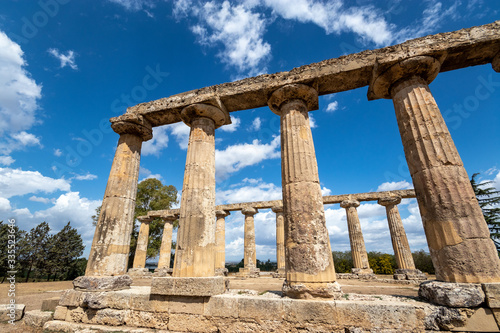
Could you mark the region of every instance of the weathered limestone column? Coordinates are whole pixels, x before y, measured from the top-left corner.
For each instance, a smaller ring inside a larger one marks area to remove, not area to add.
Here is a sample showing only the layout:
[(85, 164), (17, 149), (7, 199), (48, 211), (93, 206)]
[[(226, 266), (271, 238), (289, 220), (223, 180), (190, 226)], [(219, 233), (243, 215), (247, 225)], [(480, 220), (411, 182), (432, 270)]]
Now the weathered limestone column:
[(279, 278), (285, 277), (285, 248), (284, 243), (285, 239), (284, 230), (284, 221), (283, 206), (273, 207), (272, 210), (276, 215), (276, 242), (277, 264), (277, 271), (274, 277), (281, 277)]
[(384, 70), (378, 69), (374, 76), (370, 89), (374, 96), (381, 98), (392, 98), (394, 105), (398, 124), (408, 165), (415, 189), (426, 236), (436, 272), (437, 280), (451, 282), (478, 283), (485, 282), (500, 282), (500, 261), (493, 242), (490, 238), (489, 231), (460, 157), (428, 85), (438, 75), (440, 68), (440, 62), (432, 57), (420, 56), (406, 59)]
[(399, 280), (402, 279), (414, 280), (419, 279), (426, 279), (425, 274), (415, 268), (414, 262), (406, 234), (397, 205), (401, 202), (401, 197), (386, 197), (378, 199), (378, 204), (385, 206), (392, 244), (398, 268), (395, 272), (394, 278)]
[(136, 250), (134, 255), (133, 268), (129, 269), (128, 273), (132, 278), (138, 277), (142, 277), (151, 276), (151, 274), (147, 268), (145, 268), (145, 264), (147, 255), (147, 251), (149, 239), (149, 226), (153, 219), (148, 217), (144, 218), (137, 218), (141, 223), (137, 240)]
[(353, 258), (353, 263), (352, 274), (373, 274), (373, 270), (370, 268), (364, 240), (358, 215), (357, 208), (361, 204), (356, 200), (345, 200), (340, 203), (341, 207), (346, 209), (347, 222), (350, 241), (352, 260)]
[[(85, 276), (77, 278), (74, 282), (75, 288), (99, 290), (103, 288), (110, 289), (119, 289), (129, 285), (131, 281), (130, 277), (126, 276), (129, 252), (130, 242), (130, 235), (132, 231), (134, 220), (134, 213), (142, 142), (152, 138), (152, 128), (148, 121), (141, 116), (125, 115), (118, 118), (112, 118), (112, 129), (120, 135), (102, 204), (101, 211), (95, 232), (87, 266)], [(104, 277), (99, 279), (89, 277)], [(110, 278), (111, 275), (118, 278)]]
[(318, 98), (316, 90), (308, 86), (300, 84), (291, 84), (276, 90), (269, 99), (268, 104), (271, 110), (281, 117), (281, 130), (282, 180), (285, 235), (286, 277), (283, 287), (284, 294), (294, 298), (330, 297), (340, 297), (341, 293), (340, 287), (336, 281), (336, 277), (324, 212), (323, 202), (318, 173), (317, 163), (309, 120), (308, 111), (318, 109)]
[(158, 264), (158, 266), (155, 270), (155, 276), (166, 276), (171, 275), (172, 271), (170, 267), (171, 255), (172, 245), (172, 241), (173, 225), (174, 221), (178, 219), (178, 215), (174, 214), (167, 214), (160, 216), (164, 222), (164, 227), (162, 236), (162, 240), (160, 250), (160, 254)]
[(243, 276), (250, 277), (258, 277), (260, 273), (260, 269), (256, 268), (256, 255), (255, 234), (254, 219), (254, 215), (258, 213), (257, 209), (250, 207), (245, 207), (240, 211), (245, 215), (244, 232), (244, 267), (239, 269), (239, 274)]
[(225, 218), (231, 213), (228, 211), (220, 210), (215, 211), (217, 220), (216, 223), (216, 242), (215, 247), (216, 245), (215, 264), (215, 271), (216, 275), (221, 276), (227, 276), (228, 271), (225, 265)]
[(207, 296), (223, 293), (225, 289), (223, 277), (215, 277), (215, 145), (214, 134), (217, 127), (230, 122), (229, 114), (218, 107), (205, 104), (194, 104), (183, 109), (181, 113), (182, 120), (191, 128), (187, 153), (179, 220), (179, 229), (177, 235), (177, 245), (173, 269), (172, 278), (153, 278), (151, 293), (168, 295)]

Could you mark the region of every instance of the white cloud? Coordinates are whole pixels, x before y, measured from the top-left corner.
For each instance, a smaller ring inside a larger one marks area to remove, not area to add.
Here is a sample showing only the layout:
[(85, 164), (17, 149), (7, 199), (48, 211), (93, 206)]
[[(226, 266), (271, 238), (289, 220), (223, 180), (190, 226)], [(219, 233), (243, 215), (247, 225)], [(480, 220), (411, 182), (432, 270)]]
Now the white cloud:
[(326, 112), (332, 113), (338, 109), (338, 101), (334, 101), (330, 103), (329, 103), (326, 109)]
[(75, 174), (75, 176), (70, 179), (83, 180), (93, 180), (98, 178), (97, 175), (92, 174), (88, 173), (84, 175), (81, 175)]
[(253, 120), (252, 125), (250, 129), (256, 131), (260, 130), (261, 126), (261, 121), (260, 117), (257, 117)]
[(67, 54), (60, 53), (58, 49), (49, 49), (48, 52), (60, 61), (60, 67), (63, 68), (67, 66), (68, 66), (74, 70), (77, 70), (78, 68), (75, 62), (75, 55), (76, 55), (73, 50), (69, 50), (68, 49)]
[(10, 156), (0, 156), (0, 164), (8, 166), (15, 162), (15, 160)]
[(139, 182), (141, 182), (146, 179), (153, 178), (157, 179), (161, 181), (163, 180), (162, 176), (159, 174), (151, 174), (153, 173), (149, 170), (143, 167), (140, 167), (139, 172), (140, 176), (144, 176), (144, 178), (140, 179)]
[(331, 195), (332, 191), (329, 189), (323, 186), (321, 190), (323, 196), (327, 196)]
[(120, 5), (124, 7), (128, 10), (135, 11), (141, 10), (147, 8), (152, 8), (156, 5), (154, 5), (154, 1), (150, 0), (108, 0), (111, 2)]
[(28, 199), (31, 201), (37, 202), (44, 203), (46, 204), (51, 202), (51, 199), (47, 198), (40, 197), (34, 196), (32, 196)]
[(13, 151), (25, 149), (27, 147), (32, 146), (36, 146), (43, 147), (41, 143), (39, 138), (32, 134), (25, 131), (20, 131), (22, 132), (15, 133), (8, 135), (4, 135), (4, 142), (0, 142), (0, 153), (5, 154), (5, 155), (9, 154)]
[(317, 126), (316, 122), (311, 112), (309, 112), (309, 120), (311, 129), (316, 128)]
[(167, 132), (168, 128), (166, 125), (161, 127), (153, 127), (153, 138), (150, 140), (144, 143), (141, 150), (141, 154), (144, 156), (153, 155), (158, 157), (161, 153), (164, 148), (168, 147), (168, 142), (169, 140)]
[(34, 135), (30, 133), (24, 132), (26, 131), (22, 131), (20, 132), (12, 135), (12, 138), (16, 140), (23, 146), (30, 146), (41, 145), (39, 138), (38, 138)]
[(54, 156), (58, 157), (62, 156), (62, 152), (61, 149), (54, 149), (53, 154), (54, 152)]
[(7, 212), (11, 210), (12, 209), (10, 203), (10, 201), (8, 199), (0, 197), (0, 212)]
[(175, 137), (181, 149), (186, 150), (188, 146), (189, 141), (190, 127), (183, 123), (184, 122), (179, 122), (167, 126)]
[(377, 188), (377, 192), (382, 191), (391, 191), (395, 190), (412, 189), (413, 185), (408, 182), (403, 180), (404, 181), (394, 182), (386, 182), (382, 184)]
[(232, 123), (228, 125), (221, 126), (219, 129), (222, 131), (227, 132), (235, 132), (239, 126), (241, 122), (241, 119), (236, 117), (231, 116), (231, 119)]
[(18, 44), (9, 39), (5, 33), (0, 30), (0, 118), (3, 120), (0, 123), (0, 136), (5, 137), (5, 133), (17, 133), (17, 132), (30, 129), (36, 122), (36, 112), (39, 108), (38, 101), (41, 97), (41, 85), (39, 85), (32, 79), (30, 74), (24, 68), (27, 64), (23, 57), (23, 52)]
[(245, 178), (239, 187), (235, 187), (225, 190), (216, 190), (216, 204), (236, 203), (260, 201), (280, 200), (282, 195), (282, 191), (281, 187), (278, 187), (272, 183), (266, 183), (259, 179), (251, 179)]
[(24, 171), (20, 169), (0, 168), (0, 197), (7, 198), (24, 195), (30, 193), (36, 193), (40, 192), (47, 193), (51, 193), (58, 190), (65, 191), (70, 191), (70, 183), (64, 179), (56, 179), (44, 176), (37, 171)]
[(224, 150), (215, 150), (216, 174), (217, 179), (224, 179), (231, 173), (233, 173), (245, 167), (257, 164), (264, 160), (269, 159), (278, 158), (282, 155), (279, 150), (280, 142), (280, 137), (276, 136), (269, 144), (263, 144), (257, 139), (253, 140), (251, 144), (246, 143), (244, 144), (238, 144), (229, 146)]

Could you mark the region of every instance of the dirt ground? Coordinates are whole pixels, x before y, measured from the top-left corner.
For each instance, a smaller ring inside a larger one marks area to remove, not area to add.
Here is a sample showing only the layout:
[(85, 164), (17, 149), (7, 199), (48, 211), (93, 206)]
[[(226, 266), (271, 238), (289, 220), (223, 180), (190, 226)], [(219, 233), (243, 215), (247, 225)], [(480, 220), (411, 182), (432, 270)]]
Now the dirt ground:
[[(41, 309), (43, 300), (55, 297), (60, 297), (65, 290), (73, 288), (72, 281), (65, 281), (61, 282), (16, 283), (16, 304), (26, 304), (26, 311)], [(376, 280), (357, 280), (339, 279), (338, 281), (342, 288), (342, 291), (347, 294), (351, 293), (364, 294), (409, 296), (414, 297), (418, 296), (418, 285), (405, 285), (386, 283)], [(230, 289), (251, 289), (261, 293), (266, 291), (275, 292), (281, 291), (283, 280), (264, 275), (261, 278), (241, 279), (230, 277)], [(0, 324), (0, 332), (13, 333), (19, 333), (23, 332), (32, 333), (38, 333), (43, 331), (40, 329), (36, 330), (25, 326), (17, 321), (16, 325), (6, 324)], [(9, 300), (8, 294), (9, 284), (6, 282), (0, 285), (0, 304), (6, 304)], [(134, 281), (134, 285), (150, 285), (151, 280), (145, 279)], [(378, 275), (378, 279), (392, 279), (392, 276)]]

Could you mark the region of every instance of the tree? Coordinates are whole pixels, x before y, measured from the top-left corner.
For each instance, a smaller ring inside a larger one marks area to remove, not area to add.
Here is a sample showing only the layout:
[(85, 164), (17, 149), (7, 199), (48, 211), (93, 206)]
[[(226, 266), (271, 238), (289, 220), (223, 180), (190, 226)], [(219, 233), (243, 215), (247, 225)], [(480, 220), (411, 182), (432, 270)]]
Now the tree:
[(470, 181), (475, 194), (483, 213), (485, 219), (490, 231), (490, 236), (494, 243), (500, 255), (500, 192), (490, 185), (493, 183), (492, 181), (478, 182), (477, 178), (480, 173), (474, 173)]
[[(9, 255), (13, 255), (18, 259), (19, 251), (18, 242), (24, 235), (24, 231), (20, 231), (17, 226), (13, 226), (14, 233), (12, 234), (11, 228), (8, 224), (4, 224), (3, 221), (0, 221), (0, 244), (4, 244), (0, 248), (0, 275), (3, 277), (1, 283), (3, 283), (6, 277), (8, 271), (14, 271), (22, 269), (18, 260), (14, 260), (15, 266), (12, 268), (9, 263)], [(14, 239), (13, 236), (9, 237), (9, 235), (14, 235)]]
[(332, 251), (332, 254), (336, 273), (351, 273), (351, 271), (353, 267), (353, 263), (351, 253), (351, 251), (339, 252), (341, 251)]
[(425, 272), (429, 274), (435, 274), (435, 271), (430, 254), (424, 251), (425, 250), (420, 250), (412, 253), (413, 258), (415, 266), (415, 268), (421, 270), (419, 271)]
[(45, 270), (45, 260), (47, 257), (47, 250), (50, 238), (49, 234), (50, 230), (48, 223), (43, 222), (28, 232), (24, 237), (19, 240), (19, 259), (22, 267), (27, 271), (26, 278), (26, 282), (28, 282), (30, 274), (34, 270), (39, 272)]

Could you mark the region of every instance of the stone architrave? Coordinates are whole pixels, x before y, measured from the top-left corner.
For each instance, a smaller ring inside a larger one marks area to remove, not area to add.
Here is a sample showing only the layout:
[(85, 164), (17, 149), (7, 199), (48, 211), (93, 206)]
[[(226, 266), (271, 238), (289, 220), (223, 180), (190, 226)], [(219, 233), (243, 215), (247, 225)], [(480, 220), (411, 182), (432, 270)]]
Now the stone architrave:
[(341, 293), (340, 287), (336, 281), (336, 277), (328, 232), (326, 226), (322, 195), (319, 180), (317, 163), (308, 112), (318, 109), (318, 96), (316, 90), (303, 84), (289, 84), (273, 92), (268, 102), (270, 108), (275, 114), (280, 115), (281, 131), (282, 171), (282, 182), (285, 234), (286, 270), (286, 279), (283, 286), (284, 294), (293, 298), (334, 297), (340, 297)]
[[(179, 228), (177, 236), (177, 243), (172, 278), (153, 278), (151, 292), (166, 295), (186, 295), (188, 288), (193, 296), (208, 296), (219, 293), (224, 290), (224, 278), (215, 276), (215, 182), (215, 129), (230, 122), (229, 114), (221, 108), (206, 104), (194, 104), (183, 109), (181, 113), (181, 117), (185, 124), (191, 127), (185, 169), (179, 219)], [(197, 278), (203, 278), (207, 286), (214, 286), (210, 290), (197, 283)], [(164, 282), (160, 279), (178, 279), (175, 281)], [(182, 284), (184, 291), (179, 289)]]
[(428, 244), (436, 271), (436, 279), (441, 281), (463, 283), (500, 282), (500, 260), (477, 200), (458, 152), (428, 85), (438, 75), (440, 68), (440, 61), (430, 56), (418, 56), (403, 60), (384, 70), (379, 67), (374, 74), (370, 88), (373, 95), (379, 98), (392, 98), (407, 162), (414, 186)]
[(378, 199), (378, 204), (385, 206), (392, 244), (398, 268), (395, 272), (394, 277), (396, 279), (406, 279), (410, 280), (421, 279), (426, 279), (426, 276), (419, 270), (415, 268), (414, 262), (404, 227), (397, 206), (401, 201), (401, 197), (387, 197)]
[(229, 211), (221, 210), (216, 210), (216, 219), (217, 217), (216, 226), (216, 240), (215, 247), (216, 245), (215, 262), (215, 271), (216, 275), (222, 276), (226, 276), (228, 272), (227, 268), (225, 266), (225, 219), (230, 213)]
[(257, 209), (250, 207), (245, 207), (240, 211), (245, 215), (244, 230), (244, 267), (239, 269), (239, 275), (250, 277), (258, 277), (259, 275), (260, 269), (257, 268), (256, 256), (255, 233), (254, 219), (254, 215), (258, 213)]
[(173, 225), (174, 221), (178, 219), (178, 215), (174, 214), (169, 214), (165, 215), (162, 215), (161, 218), (164, 222), (164, 225), (160, 250), (160, 254), (158, 264), (158, 266), (155, 270), (155, 276), (167, 276), (171, 274), (172, 270), (170, 267), (171, 258), (172, 242)]
[(274, 277), (281, 277), (279, 278), (285, 277), (285, 248), (284, 243), (285, 239), (284, 232), (284, 221), (283, 206), (273, 207), (272, 210), (276, 215), (276, 243), (277, 265), (277, 271)]
[(373, 274), (373, 270), (370, 268), (364, 240), (358, 215), (357, 208), (360, 204), (357, 200), (345, 200), (340, 203), (341, 208), (345, 208), (346, 212), (349, 236), (350, 240), (351, 252), (353, 263), (352, 274)]
[[(140, 157), (142, 142), (152, 138), (152, 128), (148, 121), (140, 116), (130, 115), (112, 123), (113, 130), (120, 135), (102, 204), (100, 215), (96, 228), (86, 270), (85, 277), (80, 277), (79, 283), (83, 286), (87, 285), (99, 290), (100, 283), (96, 277), (106, 277), (104, 284), (106, 288), (113, 288), (113, 283), (109, 281), (109, 276), (120, 276), (127, 272), (130, 243), (130, 236), (133, 227), (135, 203), (139, 171)], [(116, 288), (124, 288), (124, 279), (120, 277), (120, 282), (116, 284)], [(94, 277), (89, 281), (82, 281), (88, 277)]]

